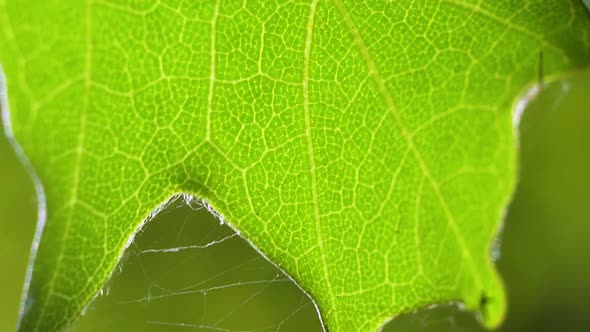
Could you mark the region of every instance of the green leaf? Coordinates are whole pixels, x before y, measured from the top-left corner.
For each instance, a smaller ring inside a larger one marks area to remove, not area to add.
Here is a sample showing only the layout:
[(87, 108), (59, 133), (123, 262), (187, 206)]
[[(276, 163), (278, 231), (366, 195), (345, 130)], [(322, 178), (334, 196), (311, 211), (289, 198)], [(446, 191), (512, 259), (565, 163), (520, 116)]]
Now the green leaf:
[(42, 216), (32, 256), (20, 327), (21, 331), (52, 331), (69, 325), (98, 293), (145, 219), (176, 193), (188, 193), (206, 200), (221, 216), (272, 261), (286, 271), (315, 299), (326, 327), (333, 331), (372, 331), (397, 314), (435, 303), (458, 301), (479, 312), (485, 326), (497, 326), (505, 312), (503, 288), (490, 259), (490, 249), (515, 181), (515, 146), (511, 112), (519, 94), (541, 77), (588, 65), (590, 58), (590, 19), (581, 1), (545, 0), (488, 2), (471, 0), (360, 2), (349, 1), (263, 2), (149, 0), (25, 1), (0, 0), (0, 58), (6, 77), (2, 107), (6, 124), (37, 173)]

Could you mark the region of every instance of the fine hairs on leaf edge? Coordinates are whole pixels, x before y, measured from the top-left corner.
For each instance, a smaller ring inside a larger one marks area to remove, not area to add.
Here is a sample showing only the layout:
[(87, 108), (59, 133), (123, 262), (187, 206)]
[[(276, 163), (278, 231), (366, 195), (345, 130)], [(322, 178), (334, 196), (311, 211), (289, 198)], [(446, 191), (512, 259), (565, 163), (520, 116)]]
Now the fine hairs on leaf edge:
[[(4, 132), (13, 149), (33, 181), (37, 198), (38, 206), (37, 223), (29, 257), (18, 317), (17, 330), (19, 329), (27, 309), (26, 305), (35, 261), (42, 234), (46, 223), (46, 198), (44, 188), (39, 178), (14, 135), (12, 128), (9, 109), (7, 79), (0, 64), (0, 108)], [(239, 236), (243, 239), (266, 260), (274, 266), (292, 281), (312, 302), (318, 315), (323, 331), (327, 331), (320, 309), (310, 294), (300, 286), (298, 282), (278, 265), (272, 261), (251, 242), (247, 239), (210, 204), (205, 199), (196, 197), (187, 193), (178, 193), (170, 197), (152, 211), (148, 216), (144, 218), (127, 240), (117, 260), (120, 263), (127, 249), (133, 242), (135, 237), (142, 229), (150, 221), (173, 201), (181, 197), (189, 207), (192, 202), (196, 202), (207, 210), (223, 224), (227, 225)], [(529, 103), (544, 89), (547, 84), (540, 80), (527, 86), (513, 104), (512, 122), (514, 131), (515, 147), (519, 151), (519, 127), (521, 118)], [(500, 237), (503, 231), (505, 218), (515, 193), (513, 189), (502, 210), (498, 227), (490, 242), (490, 257), (494, 262), (500, 257)], [(415, 312), (419, 310), (433, 308), (443, 305), (455, 305), (461, 310), (464, 304), (460, 301), (450, 301), (442, 303), (432, 304), (426, 307), (418, 308), (409, 312)], [(564, 77), (572, 73), (567, 72), (557, 75), (552, 75), (546, 82), (561, 80), (565, 82), (565, 92), (568, 86)], [(83, 314), (93, 302), (102, 292), (103, 286), (82, 309)], [(395, 315), (385, 320), (380, 327), (379, 332), (391, 321), (403, 313), (396, 313)], [(117, 270), (113, 269), (105, 282), (105, 286)], [(514, 182), (514, 185), (518, 180), (518, 170)]]

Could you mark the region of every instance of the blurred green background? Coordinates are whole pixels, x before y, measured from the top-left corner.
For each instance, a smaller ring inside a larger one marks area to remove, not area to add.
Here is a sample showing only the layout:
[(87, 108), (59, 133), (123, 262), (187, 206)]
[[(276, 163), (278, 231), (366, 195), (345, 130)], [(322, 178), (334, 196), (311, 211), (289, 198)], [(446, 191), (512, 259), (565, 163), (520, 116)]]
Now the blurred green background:
[[(305, 294), (273, 265), (269, 263), (228, 227), (214, 218), (194, 199), (187, 203), (179, 196), (140, 233), (102, 294), (70, 330), (79, 332), (109, 331), (322, 331), (314, 306)], [(500, 331), (588, 331), (590, 326), (590, 203), (590, 71), (547, 85), (540, 96), (530, 104), (521, 122), (520, 137), (521, 175), (517, 191), (509, 208), (501, 240), (501, 255), (497, 263), (506, 284), (509, 300), (508, 316)], [(36, 205), (33, 185), (4, 136), (0, 134), (0, 290), (0, 331), (14, 330), (28, 256), (36, 221)], [(398, 317), (385, 326), (384, 331), (482, 331), (473, 315), (462, 311), (451, 305), (428, 309)]]

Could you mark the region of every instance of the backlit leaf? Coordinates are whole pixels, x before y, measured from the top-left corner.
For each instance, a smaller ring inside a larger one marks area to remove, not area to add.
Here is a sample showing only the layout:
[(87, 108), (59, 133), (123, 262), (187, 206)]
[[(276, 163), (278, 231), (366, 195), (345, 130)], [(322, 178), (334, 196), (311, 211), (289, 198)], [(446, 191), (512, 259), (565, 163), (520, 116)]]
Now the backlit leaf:
[(539, 78), (586, 66), (590, 60), (590, 17), (580, 0), (483, 1), (469, 0), (339, 1), (190, 1), (58, 0), (44, 1), (0, 0), (0, 58), (5, 76), (2, 87), (5, 122), (35, 170), (45, 191), (39, 194), (43, 207), (20, 328), (24, 331), (49, 331), (63, 328), (75, 319), (102, 287), (143, 221), (175, 193), (189, 193), (205, 200), (261, 252), (287, 272), (315, 299), (327, 328), (333, 331), (373, 331), (397, 314), (435, 303), (459, 301), (480, 314), (485, 326), (497, 326), (505, 312), (503, 287), (490, 259), (490, 251), (515, 181), (515, 142), (511, 114), (519, 96)]

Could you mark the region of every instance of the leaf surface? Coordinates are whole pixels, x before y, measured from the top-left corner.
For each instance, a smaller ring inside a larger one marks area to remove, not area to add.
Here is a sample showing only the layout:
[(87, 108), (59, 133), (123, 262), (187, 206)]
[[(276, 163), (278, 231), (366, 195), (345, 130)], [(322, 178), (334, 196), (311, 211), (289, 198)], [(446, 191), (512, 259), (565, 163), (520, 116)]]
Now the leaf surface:
[(435, 303), (458, 301), (479, 312), (485, 326), (497, 326), (505, 312), (503, 288), (490, 259), (491, 246), (515, 181), (515, 142), (512, 123), (512, 108), (524, 88), (546, 76), (586, 66), (590, 60), (590, 20), (582, 2), (572, 0), (486, 1), (464, 0), (422, 1), (244, 1), (130, 1), (116, 0), (22, 1), (0, 0), (0, 60), (5, 72), (3, 107), (5, 123), (32, 165), (45, 191), (40, 191), (41, 214), (20, 325), (21, 331), (49, 331), (63, 328), (73, 321), (103, 286), (142, 222), (175, 193), (188, 193), (204, 199), (261, 252), (296, 279), (315, 299), (326, 327), (333, 331), (373, 331), (397, 314)]

